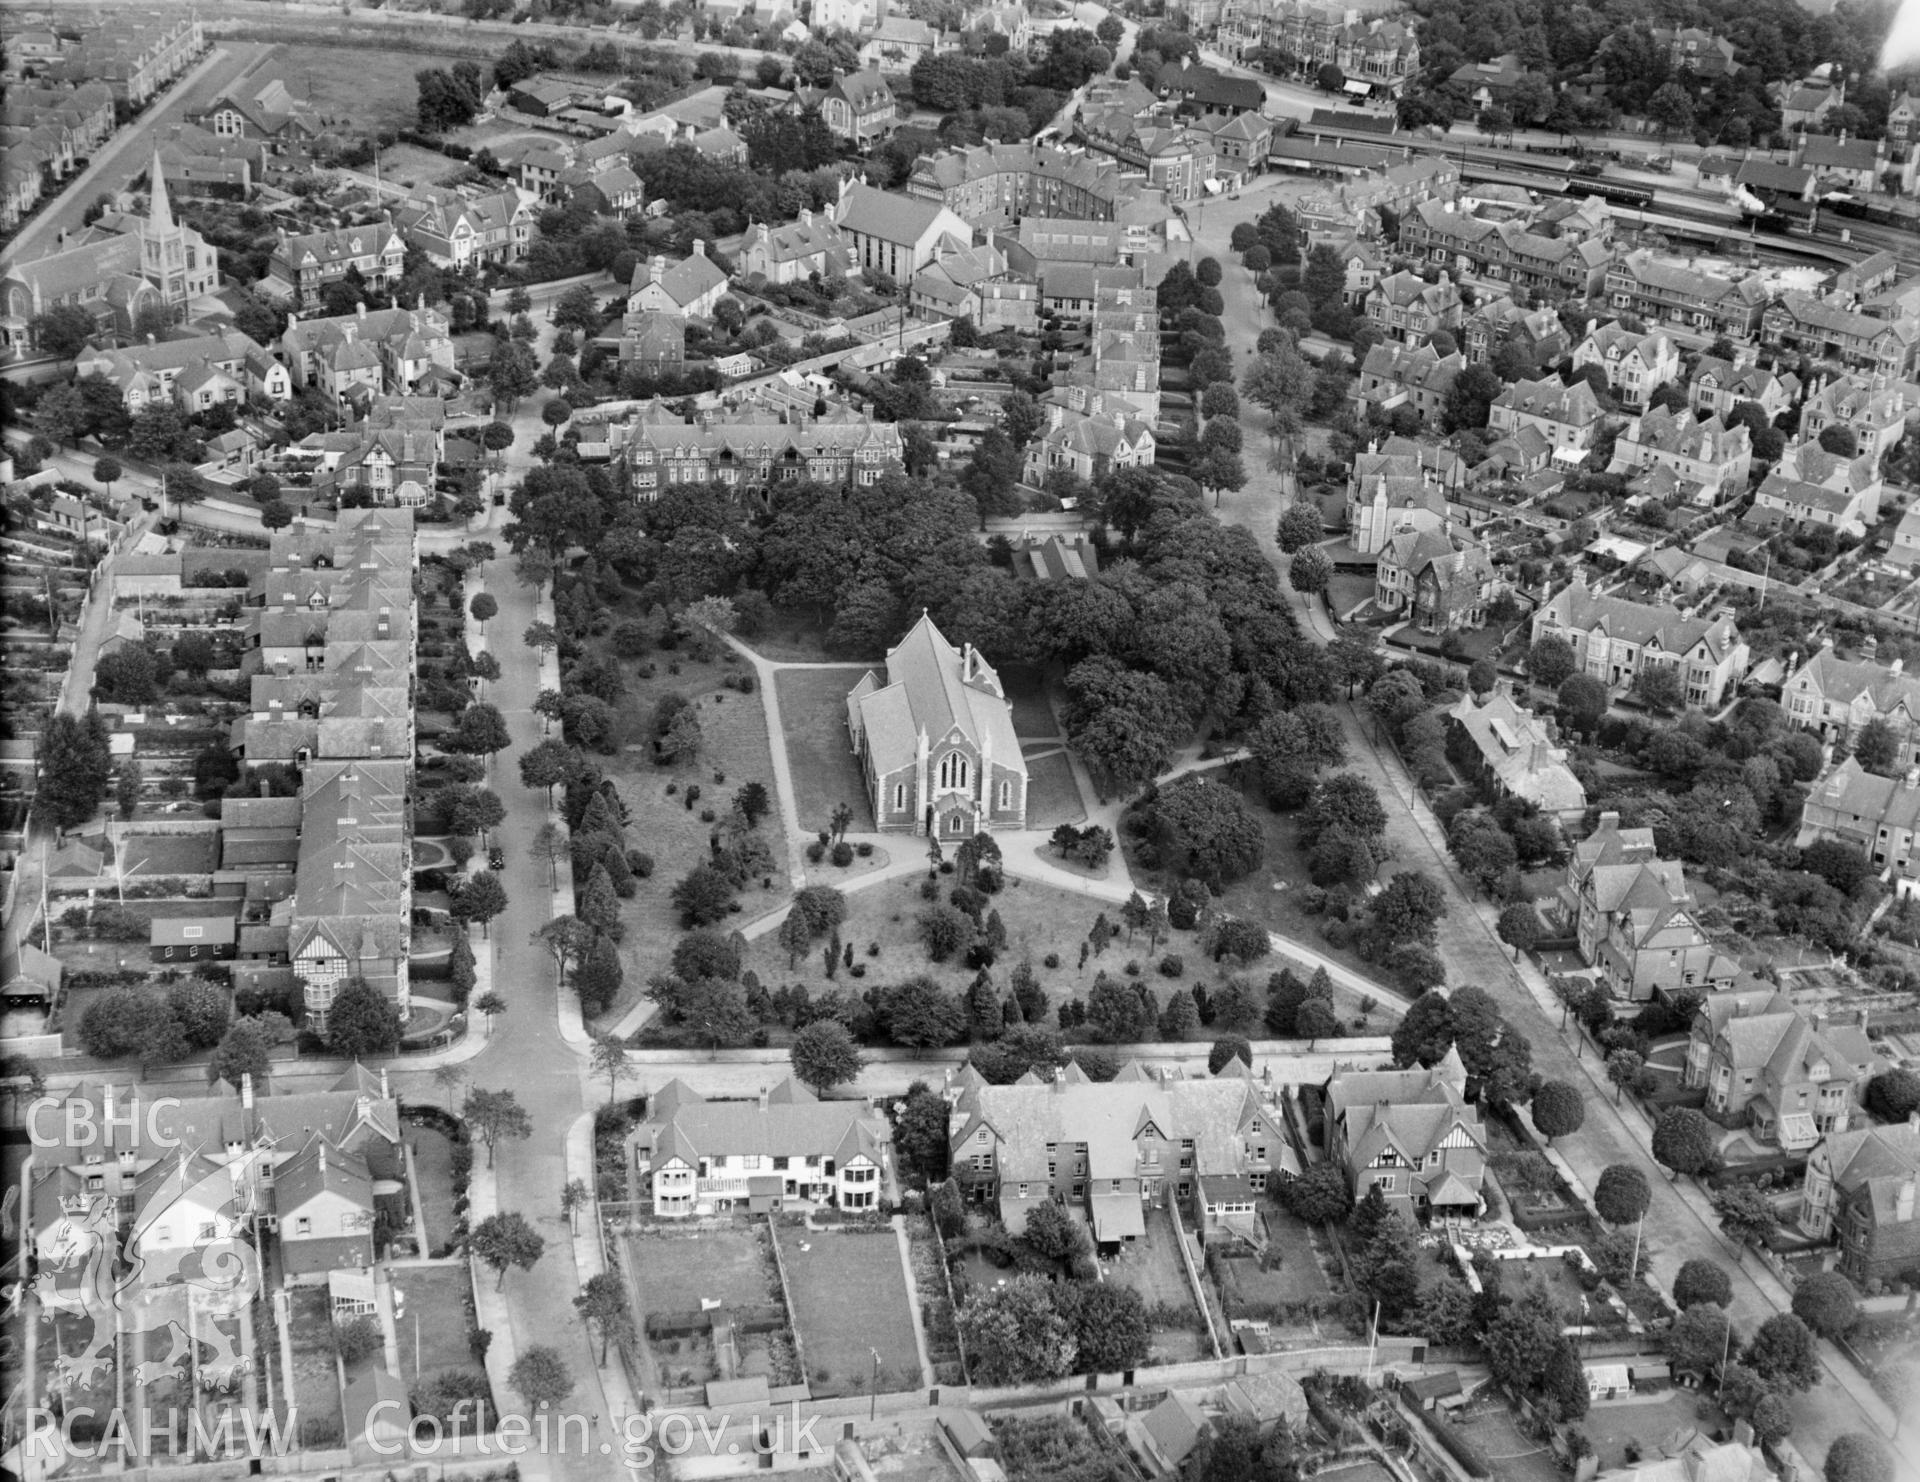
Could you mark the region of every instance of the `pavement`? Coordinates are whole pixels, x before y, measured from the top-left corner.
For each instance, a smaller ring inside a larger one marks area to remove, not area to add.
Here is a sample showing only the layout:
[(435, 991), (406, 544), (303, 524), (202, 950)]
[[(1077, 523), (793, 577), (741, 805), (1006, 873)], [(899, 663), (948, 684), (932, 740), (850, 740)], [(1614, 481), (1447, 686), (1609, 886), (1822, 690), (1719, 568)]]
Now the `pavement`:
[(124, 190), (150, 166), (154, 139), (214, 99), (236, 79), (256, 65), (271, 48), (266, 44), (230, 41), (214, 47), (138, 118), (110, 138), (94, 156), (87, 168), (67, 182), (54, 200), (43, 205), (8, 245), (0, 261), (30, 261), (57, 249), (61, 232), (78, 232), (86, 209), (102, 194)]
[[(1366, 712), (1345, 702), (1337, 705), (1348, 740), (1345, 768), (1369, 779), (1387, 804), (1391, 869), (1419, 869), (1441, 884), (1450, 906), (1439, 927), (1438, 949), (1452, 982), (1477, 984), (1493, 995), (1508, 1021), (1530, 1039), (1536, 1071), (1590, 1091), (1583, 1128), (1555, 1144), (1579, 1187), (1589, 1191), (1605, 1168), (1618, 1162), (1658, 1171), (1649, 1154), (1651, 1129), (1637, 1107), (1616, 1107), (1601, 1062), (1583, 1054), (1576, 1034), (1560, 1030), (1561, 1007), (1532, 961), (1517, 963), (1495, 934), (1496, 906), (1474, 892), (1447, 853), (1443, 832), (1391, 745), (1376, 740)], [(1695, 1183), (1652, 1176), (1653, 1202), (1645, 1222), (1650, 1278), (1665, 1290), (1684, 1261), (1701, 1256), (1729, 1269), (1734, 1285), (1733, 1316), (1746, 1333), (1789, 1305), (1789, 1294), (1757, 1261), (1745, 1262), (1720, 1232), (1709, 1199)], [(1793, 1443), (1810, 1457), (1821, 1457), (1835, 1438), (1851, 1430), (1889, 1436), (1896, 1419), (1858, 1371), (1827, 1344), (1820, 1344), (1826, 1377), (1811, 1393), (1795, 1397)], [(1250, 363), (1268, 311), (1227, 241), (1235, 223), (1254, 220), (1278, 194), (1270, 176), (1247, 187), (1239, 201), (1213, 202), (1196, 237), (1196, 255), (1214, 255), (1223, 267), (1224, 324), (1240, 370)], [(1288, 560), (1274, 542), (1275, 523), (1286, 502), (1279, 479), (1250, 446), (1248, 485), (1221, 498), (1218, 517), (1247, 527), (1272, 561), (1305, 629), (1323, 643), (1336, 632), (1321, 603), (1304, 600), (1284, 580)], [(1259, 411), (1248, 408), (1249, 433), (1259, 436)]]

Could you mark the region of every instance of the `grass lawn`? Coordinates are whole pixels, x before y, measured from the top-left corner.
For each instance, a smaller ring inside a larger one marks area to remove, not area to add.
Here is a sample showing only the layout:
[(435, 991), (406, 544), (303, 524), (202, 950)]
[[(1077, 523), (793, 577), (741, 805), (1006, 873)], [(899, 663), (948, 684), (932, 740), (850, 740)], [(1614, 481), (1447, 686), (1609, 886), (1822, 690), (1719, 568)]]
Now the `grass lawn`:
[[(462, 57), (372, 47), (284, 44), (261, 66), (245, 78), (249, 93), (276, 77), (284, 81), (289, 91), (325, 114), (344, 115), (369, 132), (382, 128), (414, 127), (417, 122), (415, 74), (421, 69), (451, 66)], [(456, 161), (444, 159), (445, 170), (456, 168)]]
[(736, 1229), (707, 1229), (694, 1234), (630, 1234), (627, 1239), (637, 1309), (642, 1319), (649, 1313), (697, 1311), (703, 1300), (717, 1300), (736, 1308), (766, 1307), (774, 1303), (761, 1242), (755, 1231), (743, 1225)]
[(873, 1376), (873, 1351), (877, 1350), (881, 1391), (917, 1388), (921, 1380), (917, 1341), (897, 1239), (890, 1227), (871, 1233), (827, 1233), (790, 1228), (776, 1232), (787, 1274), (795, 1323), (811, 1392), (818, 1397), (866, 1392)]
[[(1309, 914), (1299, 905), (1302, 892), (1312, 884), (1296, 840), (1298, 829), (1296, 814), (1275, 814), (1263, 804), (1250, 800), (1251, 815), (1260, 822), (1267, 841), (1261, 865), (1246, 877), (1229, 885), (1217, 902), (1220, 908), (1234, 917), (1256, 922), (1270, 931), (1311, 944), (1315, 950), (1376, 980), (1379, 971), (1350, 948), (1335, 948), (1321, 937), (1320, 928), (1325, 918)], [(1366, 1028), (1352, 1032), (1379, 1034), (1388, 1031), (1404, 1009), (1400, 1001), (1383, 992), (1374, 1007), (1366, 1012)], [(1343, 1025), (1351, 1026), (1362, 1013), (1362, 996), (1335, 984), (1333, 1004)], [(1312, 971), (1288, 962), (1284, 953), (1277, 953), (1255, 965), (1254, 973), (1263, 983), (1267, 975), (1290, 965), (1304, 978)], [(1142, 868), (1137, 858), (1129, 854), (1135, 878), (1165, 894), (1173, 881)], [(1192, 937), (1176, 932), (1174, 951), (1185, 951), (1192, 959)]]
[(1012, 1482), (1046, 1482), (1059, 1477), (1071, 1477), (1088, 1482), (1111, 1482), (1137, 1473), (1104, 1448), (1093, 1429), (1072, 1416), (1053, 1414), (997, 1415), (989, 1419), (1006, 1471)]
[(1550, 1445), (1522, 1436), (1504, 1405), (1497, 1404), (1479, 1411), (1461, 1422), (1459, 1428), (1479, 1450), (1500, 1482), (1558, 1482), (1563, 1476)]
[(303, 1426), (331, 1424), (337, 1434), (342, 1424), (341, 1398), (326, 1287), (291, 1287), (290, 1291), (289, 1323), (293, 1361), (294, 1402)]
[(1162, 1207), (1146, 1209), (1146, 1235), (1100, 1263), (1107, 1279), (1138, 1291), (1153, 1318), (1151, 1363), (1184, 1362), (1212, 1356), (1201, 1330), (1201, 1314), (1177, 1247), (1177, 1238), (1169, 1212)]
[(411, 186), (436, 185), (463, 169), (461, 163), (439, 152), (407, 144), (396, 144), (381, 152), (381, 180)]
[(1029, 774), (1027, 824), (1030, 829), (1049, 830), (1062, 823), (1079, 824), (1086, 819), (1086, 808), (1065, 751), (1055, 750), (1048, 754), (1028, 758), (1027, 765)]
[(1268, 1278), (1278, 1277), (1283, 1289), (1277, 1300), (1286, 1301), (1312, 1300), (1331, 1294), (1332, 1288), (1306, 1223), (1273, 1200), (1260, 1207), (1270, 1241), (1281, 1254), (1281, 1265), (1278, 1273), (1267, 1273)]
[[(928, 904), (919, 895), (924, 873), (883, 882), (847, 896), (847, 916), (839, 931), (844, 942), (851, 943), (864, 980), (849, 980), (846, 968), (833, 983), (826, 981), (819, 948), (793, 968), (771, 932), (750, 940), (745, 961), (770, 988), (786, 983), (803, 982), (815, 993), (834, 987), (860, 992), (875, 982), (893, 983), (923, 972), (950, 991), (964, 990), (976, 975), (957, 958), (931, 963), (917, 933), (917, 919)], [(1009, 877), (1003, 889), (990, 898), (989, 908), (1000, 913), (1009, 945), (992, 970), (1004, 993), (1009, 971), (1024, 958), (1031, 958), (1037, 979), (1055, 1005), (1086, 994), (1100, 965), (1117, 972), (1129, 957), (1122, 937), (1110, 950), (1114, 955), (1091, 959), (1084, 970), (1077, 967), (1079, 946), (1098, 913), (1098, 904), (1049, 886)], [(1164, 1004), (1171, 983), (1156, 977), (1152, 981), (1158, 1000)], [(1049, 970), (1044, 963), (1049, 953), (1058, 953), (1061, 967)], [(953, 876), (941, 876), (942, 900), (951, 889)], [(872, 943), (880, 944), (880, 956), (868, 954)], [(1144, 959), (1144, 937), (1137, 944)]]
[(484, 1374), (484, 1367), (473, 1359), (470, 1344), (473, 1298), (471, 1278), (463, 1264), (431, 1267), (395, 1268), (394, 1288), (405, 1296), (404, 1313), (395, 1323), (403, 1379), (409, 1382), (450, 1370)]
[(412, 1145), (427, 1247), (423, 1254), (431, 1255), (448, 1247), (452, 1240), (455, 1221), (451, 1164), (452, 1140), (433, 1126), (415, 1123), (407, 1126), (407, 1141)]
[(802, 829), (825, 830), (835, 807), (844, 802), (854, 811), (854, 832), (872, 832), (874, 823), (864, 778), (850, 744), (846, 721), (846, 695), (866, 671), (866, 665), (841, 668), (781, 671), (776, 678), (784, 738), (796, 796), (796, 808)]
[(1626, 1459), (1626, 1443), (1636, 1441), (1647, 1458), (1655, 1457), (1658, 1440), (1678, 1428), (1698, 1428), (1704, 1431), (1731, 1430), (1731, 1423), (1710, 1400), (1693, 1391), (1673, 1390), (1659, 1399), (1596, 1403), (1579, 1424), (1593, 1446), (1603, 1472), (1631, 1464)]
[[(1511, 1260), (1499, 1262), (1503, 1292), (1517, 1300), (1531, 1282), (1544, 1287), (1573, 1323), (1580, 1320), (1581, 1303), (1584, 1293), (1571, 1268), (1558, 1256), (1525, 1261)], [(1604, 1314), (1606, 1309), (1597, 1298), (1587, 1297), (1590, 1308)], [(1554, 1238), (1580, 1239), (1579, 1231), (1555, 1232)]]
[[(657, 673), (643, 679), (638, 666), (626, 665), (627, 692), (616, 712), (615, 740), (623, 749), (602, 761), (629, 809), (628, 844), (653, 856), (656, 871), (621, 908), (627, 931), (620, 949), (625, 983), (609, 1014), (616, 1019), (644, 993), (647, 979), (667, 969), (673, 945), (682, 933), (669, 897), (675, 883), (709, 855), (709, 836), (717, 824), (702, 819), (703, 811), (723, 820), (739, 787), (759, 780), (773, 797), (775, 786), (762, 697), (723, 688), (723, 679), (750, 671), (744, 662), (702, 661), (663, 651), (648, 658)], [(659, 699), (674, 691), (691, 701), (703, 727), (703, 748), (697, 761), (664, 767), (654, 763), (651, 746), (651, 716)], [(742, 908), (731, 924), (743, 924), (786, 900), (785, 893), (753, 882), (739, 895)], [(777, 807), (760, 825), (776, 861), (776, 887), (785, 881), (784, 839)], [(693, 807), (685, 805), (692, 785), (701, 789)], [(678, 663), (681, 673), (670, 674), (668, 663)]]

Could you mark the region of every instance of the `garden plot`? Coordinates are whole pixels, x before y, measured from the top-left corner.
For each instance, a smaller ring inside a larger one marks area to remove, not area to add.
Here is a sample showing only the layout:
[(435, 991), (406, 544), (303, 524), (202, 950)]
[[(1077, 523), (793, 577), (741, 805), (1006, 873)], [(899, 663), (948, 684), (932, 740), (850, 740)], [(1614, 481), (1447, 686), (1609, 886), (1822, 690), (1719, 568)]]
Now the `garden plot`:
[[(752, 1227), (719, 1225), (687, 1232), (628, 1234), (626, 1246), (649, 1389), (703, 1385), (713, 1380), (762, 1374), (779, 1384), (791, 1366), (791, 1346), (777, 1278), (764, 1237)], [(710, 1318), (726, 1318), (722, 1330), (732, 1341), (717, 1345)], [(720, 1305), (703, 1313), (703, 1303)]]
[(815, 1397), (867, 1392), (877, 1382), (880, 1392), (916, 1388), (922, 1383), (918, 1341), (897, 1238), (890, 1226), (828, 1233), (793, 1227), (777, 1232), (808, 1384)]
[(1164, 1207), (1146, 1209), (1146, 1235), (1121, 1249), (1117, 1256), (1100, 1258), (1105, 1279), (1138, 1290), (1147, 1308), (1152, 1324), (1151, 1364), (1186, 1362), (1214, 1356), (1205, 1334), (1205, 1325), (1179, 1251), (1171, 1215)]

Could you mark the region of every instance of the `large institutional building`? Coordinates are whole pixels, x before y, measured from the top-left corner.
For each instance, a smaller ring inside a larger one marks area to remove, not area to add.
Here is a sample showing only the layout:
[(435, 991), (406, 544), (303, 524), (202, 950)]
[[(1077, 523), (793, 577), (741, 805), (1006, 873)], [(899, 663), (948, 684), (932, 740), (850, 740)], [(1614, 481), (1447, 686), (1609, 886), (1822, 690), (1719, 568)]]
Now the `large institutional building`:
[(996, 672), (971, 644), (956, 650), (925, 614), (887, 656), (885, 681), (870, 670), (848, 695), (848, 726), (854, 750), (862, 761), (877, 829), (959, 838), (996, 828), (1025, 828), (1028, 778), (1004, 689)]

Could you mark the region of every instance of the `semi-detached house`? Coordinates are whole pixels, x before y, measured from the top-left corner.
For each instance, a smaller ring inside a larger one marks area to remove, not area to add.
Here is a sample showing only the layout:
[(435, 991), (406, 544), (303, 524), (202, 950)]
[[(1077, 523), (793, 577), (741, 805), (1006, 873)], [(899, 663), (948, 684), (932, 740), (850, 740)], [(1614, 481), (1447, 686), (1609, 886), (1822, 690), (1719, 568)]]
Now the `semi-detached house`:
[(1675, 491), (1696, 504), (1711, 505), (1744, 494), (1752, 462), (1750, 429), (1742, 422), (1730, 428), (1716, 415), (1697, 422), (1691, 410), (1675, 410), (1662, 405), (1634, 418), (1616, 439), (1614, 459), (1607, 472), (1632, 474), (1651, 469), (1665, 469), (1673, 475)]
[(953, 1175), (966, 1199), (996, 1209), (1010, 1232), (1022, 1232), (1031, 1211), (1046, 1201), (1084, 1212), (1098, 1248), (1110, 1253), (1145, 1237), (1147, 1210), (1178, 1203), (1201, 1231), (1250, 1230), (1271, 1178), (1300, 1171), (1277, 1110), (1264, 1099), (1250, 1076), (1229, 1072), (1212, 1080), (1167, 1078), (1131, 1061), (1108, 1083), (1092, 1083), (1077, 1066), (1065, 1066), (1046, 1082), (1031, 1072), (1013, 1085), (990, 1085), (968, 1066), (949, 1083), (949, 1143)]
[(1760, 324), (1762, 340), (1768, 345), (1801, 352), (1817, 358), (1833, 359), (1860, 369), (1902, 379), (1912, 374), (1920, 355), (1920, 324), (1906, 318), (1881, 319), (1807, 294), (1787, 292), (1765, 309)]
[(655, 1217), (677, 1218), (733, 1212), (765, 1214), (800, 1205), (821, 1205), (846, 1210), (875, 1210), (892, 1199), (891, 1132), (887, 1119), (869, 1101), (822, 1101), (790, 1077), (751, 1100), (708, 1100), (675, 1078), (650, 1098), (647, 1120), (628, 1139), (636, 1199), (651, 1202)]
[(1770, 987), (1711, 994), (1698, 1010), (1691, 1028), (1683, 1084), (1706, 1091), (1705, 1111), (1725, 1125), (1747, 1126), (1761, 1142), (1792, 1152), (1811, 1148), (1825, 1135), (1847, 1132), (1856, 1114), (1856, 1096), (1878, 1063), (1866, 1031), (1866, 1011), (1847, 1023), (1835, 1023), (1823, 1012), (1805, 1016), (1784, 993)]
[(1898, 748), (1895, 756), (1902, 765), (1920, 765), (1920, 676), (1905, 674), (1903, 659), (1896, 658), (1888, 665), (1839, 659), (1829, 636), (1809, 658), (1789, 675), (1782, 688), (1782, 704), (1791, 725), (1817, 732), (1824, 741), (1848, 741), (1870, 722), (1878, 719), (1892, 731)]
[(1851, 755), (1823, 779), (1805, 801), (1797, 845), (1802, 848), (1819, 839), (1834, 839), (1859, 848), (1877, 872), (1890, 882), (1898, 898), (1911, 898), (1920, 888), (1915, 841), (1920, 835), (1920, 764), (1908, 767), (1901, 777), (1889, 778), (1865, 771)]
[(1658, 858), (1652, 828), (1620, 828), (1618, 814), (1606, 813), (1593, 833), (1572, 852), (1562, 898), (1572, 909), (1580, 955), (1619, 1000), (1641, 1002), (1688, 987), (1724, 987), (1737, 977), (1737, 964), (1717, 951), (1696, 917), (1697, 904), (1681, 863)]
[(1907, 1123), (1837, 1132), (1825, 1137), (1809, 1155), (1796, 1222), (1803, 1233), (1816, 1239), (1832, 1239), (1839, 1249), (1838, 1270), (1872, 1295), (1920, 1266), (1920, 1114), (1914, 1113)]
[(1592, 387), (1583, 378), (1566, 385), (1551, 377), (1519, 382), (1507, 386), (1490, 405), (1489, 425), (1500, 434), (1514, 434), (1527, 427), (1536, 428), (1552, 447), (1555, 461), (1574, 466), (1584, 461), (1606, 418)]
[(1609, 386), (1624, 408), (1637, 408), (1645, 405), (1655, 390), (1679, 377), (1682, 357), (1670, 336), (1659, 332), (1643, 333), (1631, 330), (1616, 320), (1602, 326), (1589, 321), (1587, 336), (1575, 348), (1571, 360), (1576, 371), (1591, 365), (1600, 366)]
[(1720, 611), (1708, 616), (1683, 617), (1669, 608), (1657, 608), (1589, 590), (1583, 570), (1572, 582), (1539, 608), (1532, 622), (1531, 641), (1551, 636), (1567, 642), (1573, 650), (1577, 668), (1615, 689), (1630, 688), (1637, 674), (1649, 666), (1671, 667), (1681, 674), (1689, 705), (1714, 710), (1746, 670), (1748, 653), (1729, 612)]
[(1343, 1169), (1356, 1199), (1378, 1188), (1389, 1207), (1418, 1219), (1453, 1224), (1476, 1219), (1484, 1208), (1483, 1188), (1487, 1146), (1479, 1111), (1465, 1102), (1466, 1071), (1452, 1046), (1434, 1067), (1402, 1070), (1336, 1072), (1326, 1087), (1326, 1139), (1329, 1162)]

